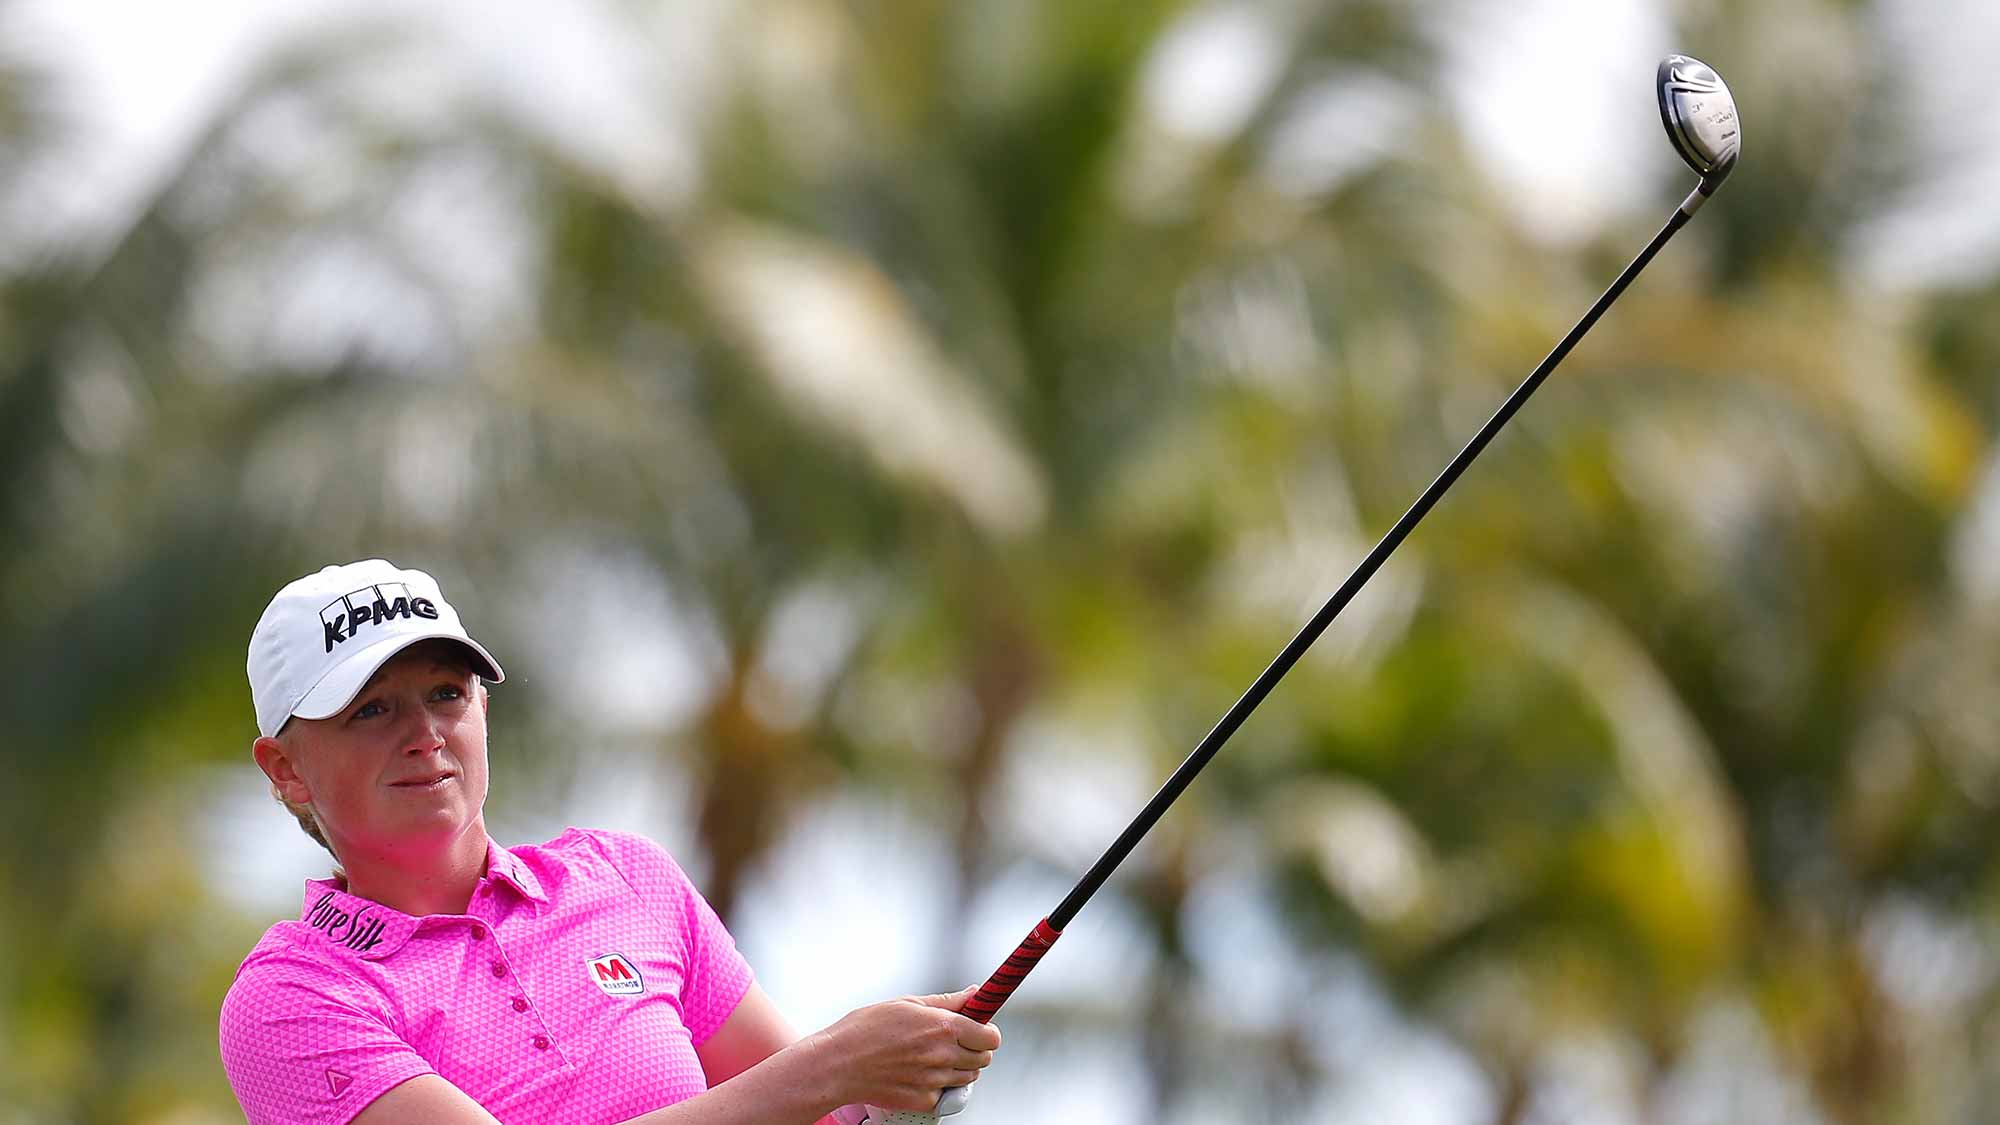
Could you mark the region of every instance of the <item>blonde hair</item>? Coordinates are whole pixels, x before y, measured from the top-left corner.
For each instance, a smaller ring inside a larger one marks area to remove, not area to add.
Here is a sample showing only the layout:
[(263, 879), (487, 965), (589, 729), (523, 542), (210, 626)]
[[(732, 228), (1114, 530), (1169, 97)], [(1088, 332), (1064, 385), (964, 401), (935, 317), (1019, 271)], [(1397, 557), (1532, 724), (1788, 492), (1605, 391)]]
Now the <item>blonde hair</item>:
[(270, 788), (273, 796), (296, 820), (303, 831), (337, 860), (337, 856), (319, 826), (316, 815), (310, 806), (292, 802), (285, 797), (274, 783)]
[[(308, 805), (294, 802), (286, 798), (276, 783), (272, 782), (270, 786), (271, 795), (292, 815), (303, 832), (327, 851), (334, 860), (333, 873), (335, 879), (344, 882), (345, 874), (339, 865), (338, 856), (319, 824), (315, 811)], [(278, 738), (283, 739), (285, 733), (281, 727)]]

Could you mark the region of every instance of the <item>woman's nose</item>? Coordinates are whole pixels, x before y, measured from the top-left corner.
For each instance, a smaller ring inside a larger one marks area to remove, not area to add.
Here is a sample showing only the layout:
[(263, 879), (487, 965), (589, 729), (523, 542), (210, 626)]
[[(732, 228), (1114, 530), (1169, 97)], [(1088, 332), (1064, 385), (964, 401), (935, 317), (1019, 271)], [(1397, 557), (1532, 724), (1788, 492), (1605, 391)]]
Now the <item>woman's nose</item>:
[(445, 741), (443, 720), (429, 708), (420, 705), (410, 709), (403, 738), (406, 753), (425, 753), (441, 747)]

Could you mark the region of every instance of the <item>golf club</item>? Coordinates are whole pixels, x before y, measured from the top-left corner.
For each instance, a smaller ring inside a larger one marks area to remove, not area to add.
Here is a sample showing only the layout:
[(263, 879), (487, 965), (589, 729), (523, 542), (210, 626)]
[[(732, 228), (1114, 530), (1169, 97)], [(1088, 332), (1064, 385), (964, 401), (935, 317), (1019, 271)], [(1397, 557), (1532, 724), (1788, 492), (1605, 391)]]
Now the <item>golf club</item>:
[[(1657, 95), (1664, 127), (1680, 156), (1702, 178), (1661, 230), (1463, 448), (1357, 566), (1351, 575), (1248, 688), (1055, 910), (1035, 926), (964, 1007), (965, 1014), (982, 1022), (990, 1020), (1088, 901), (1233, 734), (1493, 438), (1667, 242), (1690, 219), (1735, 167), (1740, 147), (1740, 130), (1734, 100), (1717, 71), (1694, 58), (1676, 54), (1663, 59), (1657, 70)], [(871, 1110), (865, 1120), (876, 1125), (926, 1125), (962, 1109), (969, 1099), (969, 1087), (946, 1088), (933, 1114)]]

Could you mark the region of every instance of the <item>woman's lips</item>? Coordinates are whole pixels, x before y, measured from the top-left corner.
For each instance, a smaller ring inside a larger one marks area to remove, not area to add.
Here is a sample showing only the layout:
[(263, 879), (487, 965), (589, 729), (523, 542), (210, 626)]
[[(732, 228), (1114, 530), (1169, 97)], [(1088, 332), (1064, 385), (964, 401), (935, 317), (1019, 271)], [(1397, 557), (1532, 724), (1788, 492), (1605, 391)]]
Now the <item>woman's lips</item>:
[(440, 788), (445, 784), (452, 780), (455, 775), (447, 772), (393, 783), (391, 787), (417, 789), (431, 789)]

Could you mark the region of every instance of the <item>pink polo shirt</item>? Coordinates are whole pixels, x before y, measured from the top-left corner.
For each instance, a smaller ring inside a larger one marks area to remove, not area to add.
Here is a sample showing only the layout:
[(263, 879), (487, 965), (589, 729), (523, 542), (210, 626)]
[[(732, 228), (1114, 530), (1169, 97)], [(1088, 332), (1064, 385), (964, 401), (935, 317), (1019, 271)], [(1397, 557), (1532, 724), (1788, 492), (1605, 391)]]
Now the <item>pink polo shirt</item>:
[(638, 835), (571, 828), (547, 844), (506, 849), (490, 844), (488, 866), (465, 914), (412, 917), (345, 893), (330, 881), (308, 881), (301, 919), (272, 925), (243, 963), (221, 1009), (220, 1044), (225, 1070), (250, 1123), (348, 1122), (388, 1089), (415, 1076), (437, 1072), (507, 1124), (539, 1122), (607, 1125), (698, 1095), (707, 1085), (694, 1049), (722, 1024), (751, 986), (752, 973), (718, 918), (665, 849)]

